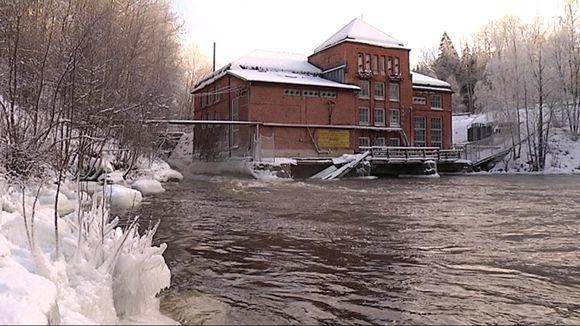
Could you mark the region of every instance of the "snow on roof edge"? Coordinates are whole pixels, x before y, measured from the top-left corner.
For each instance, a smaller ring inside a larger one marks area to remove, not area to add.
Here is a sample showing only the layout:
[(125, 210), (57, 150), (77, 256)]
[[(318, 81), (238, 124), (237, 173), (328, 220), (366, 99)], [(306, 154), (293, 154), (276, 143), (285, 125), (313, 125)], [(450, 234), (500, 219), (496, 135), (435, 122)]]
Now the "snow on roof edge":
[(413, 84), (412, 88), (414, 89), (432, 91), (436, 91), (449, 92), (453, 93), (453, 90), (450, 88), (443, 87), (427, 86), (415, 84)]
[(340, 41), (337, 42), (320, 49), (317, 48), (312, 55), (320, 52), (345, 42), (351, 42), (356, 43), (365, 44), (382, 47), (384, 48), (395, 49), (407, 50), (410, 51), (411, 49), (407, 47), (394, 44), (390, 44), (378, 42), (368, 41), (349, 38), (345, 38)]
[[(344, 83), (346, 84), (336, 82), (316, 76), (310, 76), (310, 80), (304, 79), (297, 79), (291, 80), (289, 77), (287, 81), (283, 76), (274, 76), (271, 74), (264, 73), (265, 77), (272, 77), (270, 78), (256, 78), (255, 76), (251, 76), (252, 71), (229, 70), (227, 73), (243, 80), (248, 81), (270, 83), (297, 85), (317, 86), (318, 87), (335, 88), (355, 90), (360, 90), (359, 86)], [(311, 80), (315, 78), (318, 80)]]

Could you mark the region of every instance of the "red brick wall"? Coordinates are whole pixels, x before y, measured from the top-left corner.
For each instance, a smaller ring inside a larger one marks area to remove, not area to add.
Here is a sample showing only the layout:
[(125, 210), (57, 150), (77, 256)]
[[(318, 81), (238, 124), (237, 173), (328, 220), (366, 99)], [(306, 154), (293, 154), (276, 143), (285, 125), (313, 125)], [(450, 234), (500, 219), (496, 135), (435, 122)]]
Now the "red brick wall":
[[(414, 90), (414, 96), (426, 97), (426, 105), (413, 104), (413, 113), (410, 120), (410, 123), (414, 123), (414, 117), (418, 116), (422, 116), (426, 117), (426, 146), (431, 146), (431, 117), (438, 117), (442, 118), (442, 148), (448, 149), (452, 147), (452, 107), (451, 92)], [(431, 108), (431, 97), (434, 95), (440, 95), (442, 100), (442, 109), (439, 110)], [(415, 137), (414, 132), (411, 135), (411, 140)]]
[[(388, 127), (390, 119), (390, 109), (400, 109), (400, 125), (409, 139), (412, 125), (409, 122), (412, 99), (412, 85), (409, 61), (409, 49), (387, 48), (352, 42), (344, 42), (314, 54), (309, 57), (310, 62), (323, 70), (333, 68), (340, 65), (346, 64), (346, 82), (355, 85), (359, 85), (358, 58), (359, 53), (371, 55), (371, 71), (372, 69), (372, 55), (383, 56), (386, 58), (391, 57), (393, 58), (398, 57), (400, 61), (399, 63), (402, 79), (399, 83), (400, 87), (400, 101), (389, 101), (389, 77), (380, 73), (372, 75), (369, 84), (370, 95), (369, 99), (361, 99), (357, 97), (355, 105), (357, 112), (359, 107), (368, 107), (371, 113), (370, 124), (374, 124), (373, 113), (375, 108), (384, 108), (387, 115), (385, 119)], [(361, 136), (370, 137), (372, 145), (375, 137), (396, 138), (400, 138), (399, 133), (371, 132), (358, 133)], [(373, 95), (375, 82), (381, 82), (385, 83), (385, 100), (376, 100)], [(359, 124), (358, 112), (353, 124)], [(401, 138), (401, 146), (405, 141)], [(363, 67), (365, 61), (363, 56)], [(384, 70), (389, 70), (386, 66)]]
[[(400, 109), (400, 125), (412, 147), (414, 136), (414, 116), (426, 116), (426, 145), (431, 146), (431, 117), (441, 117), (443, 125), (442, 140), (444, 149), (452, 147), (451, 112), (451, 93), (441, 92), (443, 110), (433, 110), (430, 106), (430, 97), (433, 92), (413, 91), (409, 62), (409, 49), (386, 48), (357, 43), (345, 42), (310, 56), (309, 61), (323, 70), (333, 68), (340, 65), (346, 65), (346, 82), (358, 86), (360, 81), (358, 66), (358, 54), (370, 54), (372, 71), (372, 55), (391, 57), (398, 57), (402, 79), (398, 82), (400, 86), (400, 101), (390, 101), (389, 96), (389, 76), (379, 73), (373, 74), (369, 80), (369, 99), (359, 98), (358, 92), (350, 90), (296, 85), (255, 82), (247, 82), (230, 75), (226, 75), (210, 85), (196, 92), (198, 94), (215, 90), (216, 86), (229, 91), (221, 95), (221, 100), (202, 109), (199, 95), (195, 101), (195, 119), (202, 119), (211, 114), (209, 120), (214, 120), (214, 112), (218, 112), (221, 119), (230, 121), (230, 105), (233, 98), (240, 97), (240, 109), (239, 120), (299, 124), (334, 124), (359, 125), (359, 107), (369, 107), (370, 125), (374, 125), (374, 108), (384, 108), (386, 127), (390, 122), (390, 109)], [(278, 155), (316, 155), (317, 130), (302, 128), (262, 128), (261, 134), (269, 141), (274, 141)], [(377, 137), (384, 137), (388, 143), (389, 138), (399, 138), (400, 134), (396, 132), (360, 131), (350, 131), (350, 148), (342, 151), (357, 150), (359, 137), (369, 137), (372, 145)], [(240, 127), (240, 147), (238, 154), (247, 151), (255, 133), (255, 127)], [(284, 89), (312, 90), (320, 93), (318, 97), (284, 95)], [(385, 84), (385, 98), (381, 100), (374, 97), (374, 85), (377, 81)], [(413, 94), (427, 97), (427, 105), (412, 105)], [(322, 91), (336, 92), (336, 98), (324, 98), (319, 96)], [(200, 137), (208, 130), (199, 130)], [(401, 146), (405, 141), (401, 136)]]

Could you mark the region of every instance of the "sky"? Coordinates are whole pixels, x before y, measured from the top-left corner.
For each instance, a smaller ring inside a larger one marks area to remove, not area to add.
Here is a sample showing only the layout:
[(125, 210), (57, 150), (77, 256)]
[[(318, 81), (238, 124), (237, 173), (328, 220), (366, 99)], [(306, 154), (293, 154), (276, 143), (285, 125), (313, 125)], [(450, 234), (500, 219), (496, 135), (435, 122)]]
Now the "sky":
[(487, 23), (506, 15), (516, 15), (527, 21), (536, 16), (545, 17), (561, 16), (564, 0), (403, 0), (397, 1), (381, 0), (293, 0), (289, 1), (261, 0), (214, 0), (210, 1), (190, 0), (172, 0), (176, 13), (181, 17), (184, 28), (184, 42), (196, 44), (199, 49), (211, 62), (213, 43), (216, 42), (216, 70), (254, 50), (268, 50), (309, 55), (313, 50), (354, 18), (361, 18), (366, 22), (401, 41), (411, 50), (411, 65), (413, 66), (420, 60), (423, 52), (438, 48), (443, 32), (447, 32), (459, 52), (461, 42), (469, 41), (471, 36)]

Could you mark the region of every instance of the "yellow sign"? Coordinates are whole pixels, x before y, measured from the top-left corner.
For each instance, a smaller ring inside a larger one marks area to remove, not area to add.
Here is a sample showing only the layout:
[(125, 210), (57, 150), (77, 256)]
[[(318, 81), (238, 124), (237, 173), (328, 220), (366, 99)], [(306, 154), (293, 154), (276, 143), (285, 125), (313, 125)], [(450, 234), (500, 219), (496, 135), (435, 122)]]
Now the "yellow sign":
[(330, 129), (318, 129), (318, 146), (321, 148), (350, 148), (350, 131), (346, 130)]

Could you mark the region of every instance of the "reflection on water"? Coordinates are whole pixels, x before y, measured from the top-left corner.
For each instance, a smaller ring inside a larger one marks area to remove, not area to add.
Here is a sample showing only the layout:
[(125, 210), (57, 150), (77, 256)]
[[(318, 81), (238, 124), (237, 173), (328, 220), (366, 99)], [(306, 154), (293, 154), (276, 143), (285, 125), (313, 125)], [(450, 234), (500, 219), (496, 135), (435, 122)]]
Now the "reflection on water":
[(139, 213), (145, 218), (162, 219), (155, 241), (169, 243), (165, 256), (172, 273), (172, 287), (162, 294), (162, 310), (168, 315), (185, 323), (228, 324), (318, 324), (331, 323), (352, 324), (401, 323), (442, 324), (491, 323), (580, 323), (580, 259), (579, 236), (580, 178), (524, 176), (492, 177), (463, 176), (435, 179), (390, 179), (323, 182), (267, 182), (219, 177), (194, 179), (167, 186), (168, 191), (145, 202)]

